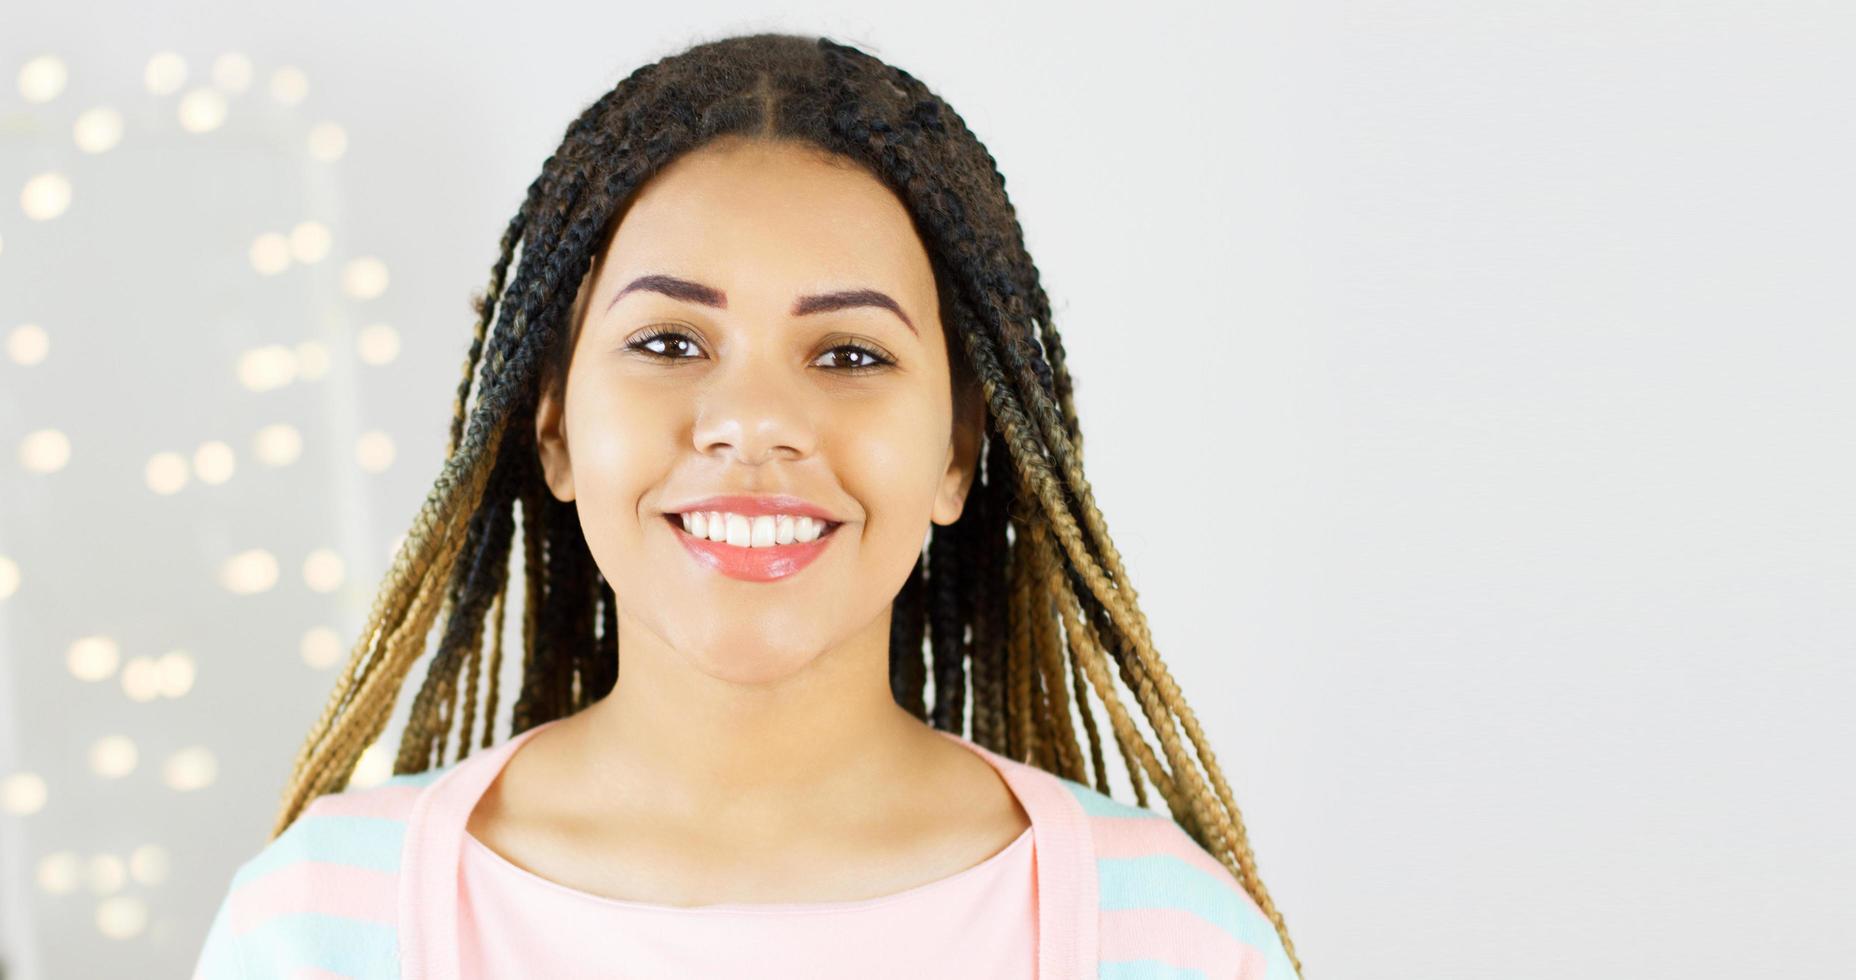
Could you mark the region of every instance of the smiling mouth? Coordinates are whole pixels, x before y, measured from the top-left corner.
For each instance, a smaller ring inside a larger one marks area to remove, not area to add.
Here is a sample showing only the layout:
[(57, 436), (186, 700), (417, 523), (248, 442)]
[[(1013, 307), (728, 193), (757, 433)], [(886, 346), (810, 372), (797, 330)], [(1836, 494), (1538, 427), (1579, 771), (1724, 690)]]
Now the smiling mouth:
[[(740, 548), (744, 551), (766, 551), (771, 548), (790, 548), (812, 544), (830, 536), (840, 527), (844, 527), (844, 522), (825, 522), (824, 531), (818, 531), (818, 536), (807, 542), (796, 540), (787, 544), (764, 544), (758, 548), (736, 544), (730, 548)], [(683, 514), (672, 514), (664, 511), (664, 522), (670, 523), (670, 528), (679, 535), (683, 535), (714, 544), (728, 544), (725, 539), (719, 541), (714, 538), (698, 538), (683, 529)]]

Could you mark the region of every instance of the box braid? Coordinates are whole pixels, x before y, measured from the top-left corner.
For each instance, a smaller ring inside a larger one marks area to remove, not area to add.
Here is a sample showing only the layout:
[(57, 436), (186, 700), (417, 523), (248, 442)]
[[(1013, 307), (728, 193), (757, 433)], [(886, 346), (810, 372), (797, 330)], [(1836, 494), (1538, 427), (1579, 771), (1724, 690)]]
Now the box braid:
[[(1175, 822), (1230, 870), (1271, 921), (1300, 972), (1282, 917), (1261, 881), (1237, 804), (1194, 714), (1161, 660), (1082, 468), (1082, 437), (1061, 340), (995, 160), (952, 108), (909, 73), (831, 39), (758, 33), (706, 42), (637, 69), (572, 122), (506, 229), (486, 289), (472, 300), (478, 318), (455, 399), (444, 464), (389, 570), (354, 649), (296, 759), (272, 834), (284, 831), (315, 797), (344, 788), (363, 749), (378, 740), (435, 621), (445, 620), (398, 746), (394, 773), (414, 773), (445, 765), (448, 734), (458, 731), (457, 759), (471, 753), (486, 623), (491, 647), (480, 747), (493, 746), (516, 509), (521, 508), (524, 573), (521, 688), (511, 709), (511, 736), (580, 710), (608, 693), (617, 678), (616, 601), (581, 536), (575, 503), (555, 501), (542, 480), (532, 424), (539, 391), (561, 394), (572, 349), (575, 298), (632, 193), (677, 157), (722, 136), (797, 142), (858, 163), (888, 186), (909, 210), (934, 267), (955, 387), (983, 397), (988, 423), (978, 471), (961, 518), (932, 530), (929, 544), (894, 600), (890, 641), (890, 686), (897, 703), (937, 729), (959, 733), (969, 718), (974, 742), (1107, 793), (1108, 771), (1090, 694), (1103, 705), (1139, 806), (1151, 781)], [(1115, 686), (1117, 676), (1142, 709), (1138, 722)], [(1072, 710), (1081, 718), (1088, 753), (1077, 740)], [(1158, 754), (1138, 725), (1143, 722), (1159, 741)], [(932, 670), (934, 704), (924, 693)]]

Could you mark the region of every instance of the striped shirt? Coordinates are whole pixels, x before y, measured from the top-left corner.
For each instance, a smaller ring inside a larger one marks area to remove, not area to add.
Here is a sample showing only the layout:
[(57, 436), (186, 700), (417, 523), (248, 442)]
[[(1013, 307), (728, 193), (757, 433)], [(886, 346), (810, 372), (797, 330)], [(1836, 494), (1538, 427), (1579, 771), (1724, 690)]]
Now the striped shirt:
[[(514, 750), (544, 724), (459, 761), (418, 774), (394, 776), (381, 785), (324, 795), (311, 802), (288, 829), (238, 868), (209, 928), (193, 980), (460, 980), (460, 893), (469, 815)], [(1090, 787), (1000, 755), (957, 734), (940, 732), (991, 763), (1024, 807), (1035, 843), (1036, 977), (1082, 980), (1294, 980), (1295, 975), (1272, 925), (1229, 871), (1166, 816), (1114, 800)]]

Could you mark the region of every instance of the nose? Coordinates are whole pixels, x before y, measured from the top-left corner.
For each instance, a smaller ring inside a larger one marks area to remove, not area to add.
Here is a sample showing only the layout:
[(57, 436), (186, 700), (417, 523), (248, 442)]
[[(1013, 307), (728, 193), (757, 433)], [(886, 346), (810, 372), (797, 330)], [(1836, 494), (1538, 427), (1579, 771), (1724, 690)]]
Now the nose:
[(818, 436), (806, 402), (801, 379), (792, 378), (773, 365), (745, 360), (710, 375), (693, 427), (694, 448), (705, 455), (730, 455), (742, 463), (754, 465), (778, 458), (800, 459), (813, 454)]

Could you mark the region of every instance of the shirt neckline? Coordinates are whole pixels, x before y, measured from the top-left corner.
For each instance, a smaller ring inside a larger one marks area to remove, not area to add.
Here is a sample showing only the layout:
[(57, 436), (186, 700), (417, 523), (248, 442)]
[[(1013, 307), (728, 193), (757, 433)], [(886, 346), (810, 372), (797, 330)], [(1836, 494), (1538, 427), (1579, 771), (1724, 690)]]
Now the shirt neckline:
[[(399, 951), (402, 980), (459, 980), (458, 929), (458, 882), (469, 814), (518, 747), (545, 728), (564, 719), (552, 719), (455, 763), (419, 791), (407, 816), (398, 888)], [(956, 733), (934, 729), (992, 764), (1028, 814), (1035, 843), (1039, 976), (1052, 978), (1093, 977), (1097, 971), (1098, 890), (1094, 845), (1083, 806), (1064, 783), (1048, 771), (998, 754)]]
[(891, 893), (864, 899), (820, 902), (795, 902), (713, 903), (695, 906), (679, 906), (614, 898), (580, 890), (534, 873), (512, 862), (466, 830), (465, 847), (472, 855), (493, 867), (495, 873), (516, 877), (572, 900), (626, 912), (688, 916), (723, 915), (765, 916), (846, 913), (855, 913), (905, 902), (927, 900), (959, 887), (996, 869), (1002, 862), (1019, 860), (1020, 852), (1031, 845), (1034, 838), (1033, 827), (1027, 826), (1014, 840), (978, 862), (937, 879)]

